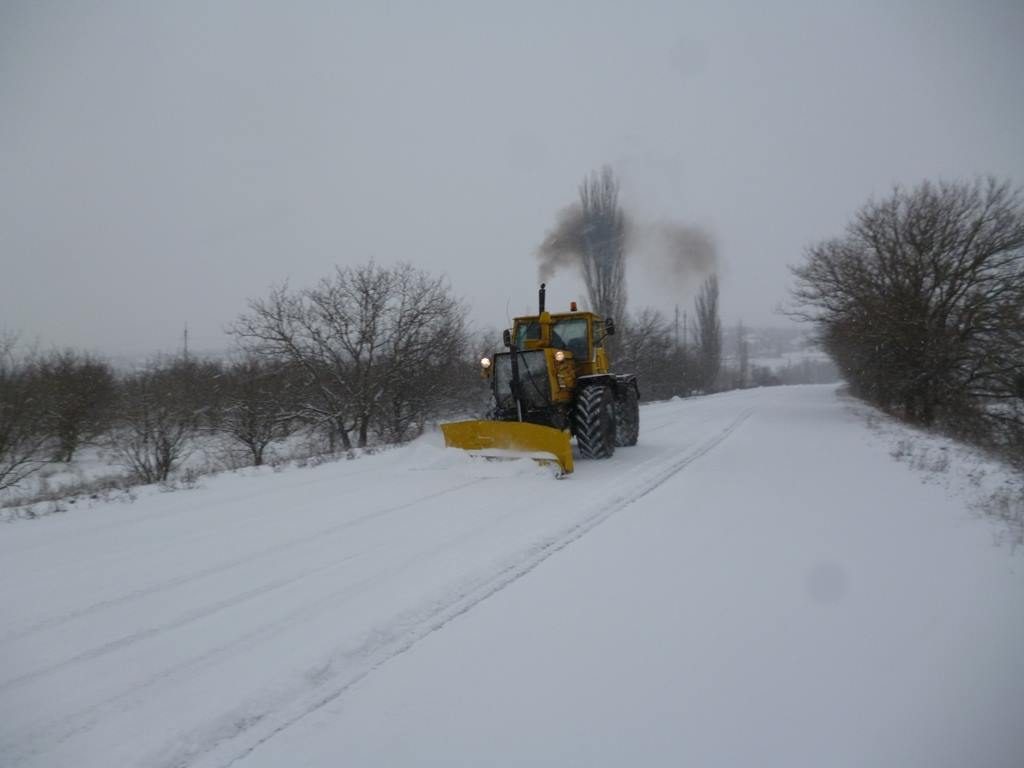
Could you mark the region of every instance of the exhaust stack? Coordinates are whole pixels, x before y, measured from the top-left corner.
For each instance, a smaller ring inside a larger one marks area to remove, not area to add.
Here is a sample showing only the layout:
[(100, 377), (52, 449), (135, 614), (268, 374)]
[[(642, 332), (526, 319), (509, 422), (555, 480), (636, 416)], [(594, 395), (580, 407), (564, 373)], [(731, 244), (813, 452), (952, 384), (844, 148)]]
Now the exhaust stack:
[(545, 310), (545, 304), (546, 284), (542, 283), (539, 290), (539, 307), (538, 314), (543, 314)]

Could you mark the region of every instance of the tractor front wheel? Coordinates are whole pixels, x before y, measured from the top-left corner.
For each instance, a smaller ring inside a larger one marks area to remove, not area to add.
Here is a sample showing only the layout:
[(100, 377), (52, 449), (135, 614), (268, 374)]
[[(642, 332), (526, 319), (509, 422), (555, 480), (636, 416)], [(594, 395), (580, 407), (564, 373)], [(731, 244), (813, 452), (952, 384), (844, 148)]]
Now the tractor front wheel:
[(609, 386), (585, 386), (578, 391), (574, 411), (574, 424), (577, 443), (581, 458), (607, 458), (613, 455), (615, 448), (615, 407), (614, 396)]

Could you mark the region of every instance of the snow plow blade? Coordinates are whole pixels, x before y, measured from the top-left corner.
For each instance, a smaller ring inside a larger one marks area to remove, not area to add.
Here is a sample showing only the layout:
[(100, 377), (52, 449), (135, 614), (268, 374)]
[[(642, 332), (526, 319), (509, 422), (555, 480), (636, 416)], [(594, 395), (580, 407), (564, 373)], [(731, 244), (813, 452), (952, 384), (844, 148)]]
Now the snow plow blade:
[(569, 432), (551, 427), (524, 422), (481, 420), (471, 420), (441, 425), (446, 447), (463, 449), (475, 455), (491, 458), (530, 458), (542, 463), (556, 463), (565, 474), (573, 472), (573, 459)]

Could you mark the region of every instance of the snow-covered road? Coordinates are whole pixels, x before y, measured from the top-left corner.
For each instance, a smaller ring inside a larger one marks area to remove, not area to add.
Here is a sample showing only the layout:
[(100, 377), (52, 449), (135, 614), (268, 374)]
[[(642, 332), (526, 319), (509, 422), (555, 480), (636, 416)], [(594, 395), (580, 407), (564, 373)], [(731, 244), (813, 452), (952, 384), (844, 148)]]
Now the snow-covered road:
[(605, 462), (578, 462), (576, 474), (560, 482), (532, 464), (474, 462), (427, 439), (405, 449), (315, 468), (241, 473), (206, 479), (201, 487), (0, 528), (0, 763), (4, 766), (583, 765), (668, 764), (764, 765), (1020, 765), (1024, 750), (1024, 561), (1007, 548), (994, 548), (989, 526), (892, 458), (829, 386), (750, 391), (644, 407), (640, 444)]

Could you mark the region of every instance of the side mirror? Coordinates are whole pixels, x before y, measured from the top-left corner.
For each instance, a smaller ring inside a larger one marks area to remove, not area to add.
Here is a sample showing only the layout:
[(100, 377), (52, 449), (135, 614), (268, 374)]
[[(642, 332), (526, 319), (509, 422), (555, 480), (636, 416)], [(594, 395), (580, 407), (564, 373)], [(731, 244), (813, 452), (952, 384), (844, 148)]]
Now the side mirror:
[(605, 335), (610, 336), (615, 334), (615, 324), (613, 318), (607, 318), (605, 321)]
[(510, 348), (512, 345), (511, 331), (508, 329), (503, 330), (503, 343), (506, 348)]

